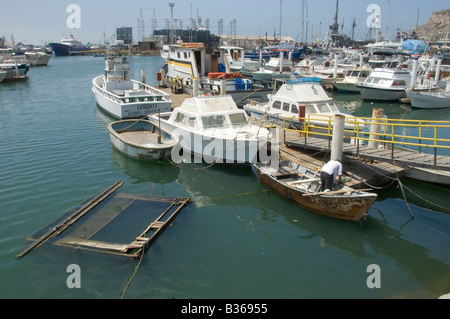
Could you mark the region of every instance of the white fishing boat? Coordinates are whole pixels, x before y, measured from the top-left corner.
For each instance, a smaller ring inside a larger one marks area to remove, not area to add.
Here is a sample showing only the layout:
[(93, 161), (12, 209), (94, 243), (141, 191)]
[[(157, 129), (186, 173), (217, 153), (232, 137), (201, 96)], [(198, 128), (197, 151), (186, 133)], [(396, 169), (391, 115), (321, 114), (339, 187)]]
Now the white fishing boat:
[(169, 155), (171, 150), (178, 142), (178, 140), (173, 138), (170, 134), (160, 131), (157, 127), (147, 120), (141, 119), (130, 119), (112, 122), (108, 125), (108, 129), (112, 145), (120, 152), (132, 158), (143, 160), (159, 160)]
[(368, 100), (375, 100), (388, 101), (399, 100), (402, 98), (406, 97), (406, 89), (410, 87), (412, 78), (411, 71), (385, 68), (375, 68), (363, 83), (357, 86), (360, 90), (363, 99)]
[(243, 48), (234, 46), (221, 46), (220, 49), (224, 50), (225, 56), (229, 65), (231, 72), (248, 72), (255, 71), (259, 70), (260, 64), (260, 60), (254, 60), (245, 57), (245, 51)]
[[(275, 94), (268, 95), (268, 102), (264, 103), (249, 103), (244, 105), (244, 109), (253, 117), (263, 120), (267, 120), (274, 124), (283, 126), (285, 120), (288, 127), (302, 128), (304, 124), (304, 120), (308, 119), (309, 123), (318, 126), (328, 126), (329, 119), (333, 119), (335, 114), (343, 114), (338, 108), (331, 97), (329, 97), (320, 83), (321, 79), (314, 77), (307, 77), (286, 81)], [(354, 123), (358, 123), (360, 129), (364, 128), (364, 122), (348, 114), (344, 114), (346, 118), (345, 129), (354, 129)]]
[[(268, 129), (250, 124), (249, 119), (244, 110), (239, 109), (229, 94), (222, 96), (199, 96), (186, 99), (181, 106), (176, 108), (171, 112), (148, 115), (149, 121), (171, 135), (180, 140), (180, 148), (175, 152), (178, 156), (180, 150), (183, 149), (183, 156), (180, 155), (180, 163), (182, 156), (184, 161), (190, 160), (190, 154), (209, 163), (247, 164), (256, 162), (261, 147), (266, 147), (271, 138), (271, 134)], [(172, 150), (172, 161), (177, 161)], [(189, 155), (189, 158), (183, 157)]]
[(52, 55), (44, 52), (35, 51), (37, 52), (25, 52), (25, 58), (27, 63), (31, 66), (46, 66), (52, 57)]
[(172, 103), (170, 95), (164, 92), (142, 82), (130, 79), (130, 64), (127, 56), (110, 56), (105, 58), (105, 74), (94, 78), (92, 82), (92, 87), (98, 106), (106, 112), (118, 119), (135, 118), (144, 117), (151, 113), (159, 111), (164, 112), (170, 111)]
[(414, 90), (407, 89), (406, 92), (407, 97), (410, 101), (412, 107), (417, 108), (431, 109), (442, 108), (446, 108), (450, 107), (450, 78), (447, 81), (446, 90), (439, 89), (423, 90)]
[(6, 74), (3, 80), (5, 81), (9, 81), (20, 80), (25, 79), (29, 70), (29, 66), (20, 59), (16, 59), (12, 58), (14, 59), (0, 59), (0, 70), (6, 72)]
[(281, 58), (275, 57), (277, 58), (273, 57), (259, 70), (251, 73), (254, 80), (269, 82), (273, 81), (275, 79), (279, 80), (280, 79), (290, 79), (292, 75), (296, 76), (297, 75), (290, 59), (284, 59), (281, 54)]
[(257, 83), (251, 79), (245, 78), (239, 73), (231, 71), (223, 49), (214, 50), (213, 52), (207, 52), (203, 43), (177, 43), (169, 46), (169, 54), (166, 62), (161, 70), (161, 85), (166, 86), (171, 88), (172, 92), (177, 93), (183, 92), (194, 96), (200, 93), (211, 95), (230, 95), (239, 106), (244, 104), (246, 99), (251, 96), (252, 99), (263, 100), (272, 89), (270, 84), (261, 83)]
[(355, 69), (350, 69), (346, 71), (345, 77), (341, 81), (337, 81), (334, 83), (336, 88), (339, 92), (358, 93), (361, 91), (357, 86), (363, 83), (371, 73), (373, 69), (365, 68), (353, 68)]

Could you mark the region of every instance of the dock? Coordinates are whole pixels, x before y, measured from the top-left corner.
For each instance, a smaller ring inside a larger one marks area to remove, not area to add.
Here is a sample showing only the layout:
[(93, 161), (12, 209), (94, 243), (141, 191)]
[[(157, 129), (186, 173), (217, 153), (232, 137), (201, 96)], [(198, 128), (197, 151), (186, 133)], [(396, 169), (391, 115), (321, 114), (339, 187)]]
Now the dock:
[[(357, 145), (358, 144), (343, 143), (343, 153), (350, 156), (359, 157), (368, 160), (388, 162), (401, 166), (410, 166), (443, 170), (450, 171), (450, 157), (446, 156), (435, 156), (431, 154), (421, 153), (411, 150), (403, 148), (397, 148), (392, 147), (388, 148), (372, 147), (363, 144)], [(329, 149), (330, 140), (326, 139), (314, 137), (309, 137), (305, 139), (298, 138), (285, 141), (288, 146), (293, 146), (301, 148), (319, 151), (319, 150), (324, 151)]]
[[(415, 173), (411, 173), (414, 168), (432, 169), (431, 175), (437, 170), (446, 173), (441, 184), (448, 184), (450, 168), (450, 157), (419, 152), (390, 144), (386, 147), (370, 147), (361, 143), (357, 144), (343, 143), (343, 158), (344, 174), (347, 178), (346, 185), (356, 189), (361, 189), (369, 187), (378, 188), (383, 188), (387, 187), (404, 176), (415, 178)], [(326, 138), (310, 136), (306, 138), (299, 132), (278, 127), (280, 132), (279, 156), (281, 160), (291, 160), (317, 171), (330, 159), (331, 137)], [(169, 87), (160, 87), (159, 89), (171, 95), (172, 103), (172, 108), (179, 107), (185, 99), (193, 96), (185, 93), (173, 93)], [(252, 123), (259, 126), (274, 126), (255, 118), (251, 118)], [(426, 175), (420, 180), (436, 182), (435, 178)], [(424, 170), (419, 172), (424, 175)]]
[[(390, 186), (401, 177), (405, 176), (405, 168), (385, 161), (373, 160), (369, 160), (359, 157), (353, 156), (352, 154), (344, 153), (342, 158), (344, 174), (347, 179), (344, 185), (357, 189), (364, 189), (368, 187), (375, 188), (385, 188)], [(292, 134), (286, 134), (286, 140), (282, 139), (280, 142), (280, 158), (283, 160), (290, 160), (305, 166), (320, 173), (321, 168), (330, 158), (330, 152), (328, 148), (303, 148), (300, 144), (292, 143)]]
[(178, 94), (172, 93), (172, 92), (170, 87), (159, 86), (158, 89), (166, 93), (171, 95), (172, 107), (172, 109), (177, 107), (181, 106), (181, 105), (185, 99), (192, 97), (190, 94), (184, 93), (176, 93)]

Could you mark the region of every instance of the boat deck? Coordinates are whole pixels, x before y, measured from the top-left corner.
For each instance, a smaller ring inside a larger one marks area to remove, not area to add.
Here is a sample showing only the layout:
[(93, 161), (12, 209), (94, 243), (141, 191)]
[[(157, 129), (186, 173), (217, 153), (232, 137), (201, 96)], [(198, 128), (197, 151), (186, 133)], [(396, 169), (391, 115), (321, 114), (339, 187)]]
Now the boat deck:
[(157, 133), (153, 133), (149, 131), (128, 131), (130, 132), (125, 132), (119, 133), (122, 139), (128, 143), (144, 146), (148, 144), (153, 145), (158, 144), (158, 139), (159, 135)]

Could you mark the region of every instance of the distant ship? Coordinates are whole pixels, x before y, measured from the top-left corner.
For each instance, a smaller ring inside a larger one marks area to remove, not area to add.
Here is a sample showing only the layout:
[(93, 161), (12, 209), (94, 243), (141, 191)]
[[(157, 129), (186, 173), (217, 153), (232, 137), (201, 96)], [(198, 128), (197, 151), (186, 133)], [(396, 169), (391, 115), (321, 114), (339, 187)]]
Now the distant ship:
[(76, 40), (72, 37), (67, 39), (62, 39), (60, 43), (53, 42), (48, 44), (51, 48), (55, 56), (60, 56), (79, 55), (83, 53), (84, 51), (88, 51), (89, 47)]

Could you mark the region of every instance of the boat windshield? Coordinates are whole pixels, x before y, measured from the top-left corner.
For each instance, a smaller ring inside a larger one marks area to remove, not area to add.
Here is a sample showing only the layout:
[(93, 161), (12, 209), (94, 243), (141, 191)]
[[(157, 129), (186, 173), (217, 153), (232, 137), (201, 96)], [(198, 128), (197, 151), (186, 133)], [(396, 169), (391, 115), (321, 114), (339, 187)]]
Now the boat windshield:
[(325, 103), (321, 104), (317, 104), (317, 107), (320, 113), (328, 113), (330, 112), (335, 113), (339, 112), (337, 108), (334, 103)]
[(203, 125), (204, 128), (219, 127), (220, 127), (224, 126), (225, 118), (225, 116), (223, 115), (211, 115), (209, 116), (203, 116), (201, 117)]
[(247, 124), (247, 120), (244, 113), (235, 113), (233, 114), (229, 114), (229, 117), (231, 122), (233, 126), (236, 125), (238, 125)]

